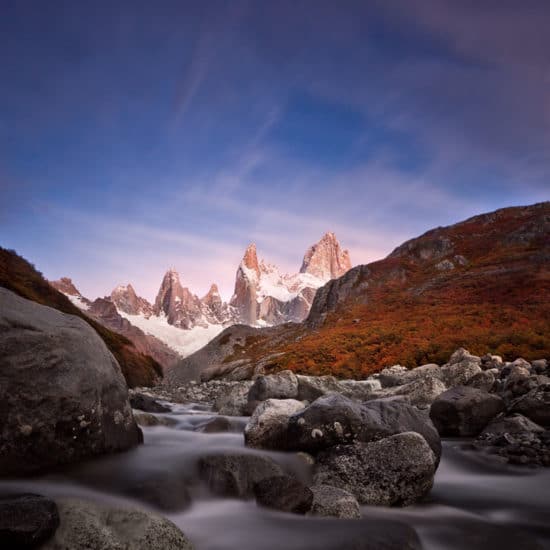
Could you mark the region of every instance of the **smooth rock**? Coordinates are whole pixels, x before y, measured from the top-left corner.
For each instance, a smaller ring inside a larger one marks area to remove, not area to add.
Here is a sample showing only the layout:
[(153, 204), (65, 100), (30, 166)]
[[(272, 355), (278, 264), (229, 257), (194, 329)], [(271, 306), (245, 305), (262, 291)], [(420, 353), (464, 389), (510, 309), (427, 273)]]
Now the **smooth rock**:
[(326, 484), (340, 488), (352, 493), (361, 504), (392, 506), (405, 506), (417, 502), (427, 494), (432, 487), (436, 466), (434, 454), (424, 438), (416, 432), (405, 432), (373, 442), (338, 446), (320, 453), (314, 477), (315, 484)]
[(166, 519), (149, 512), (135, 509), (110, 507), (87, 501), (66, 498), (58, 500), (60, 525), (52, 539), (50, 539), (40, 550), (75, 550), (80, 549), (97, 550), (193, 550), (193, 545), (173, 523)]
[(246, 445), (258, 448), (284, 450), (288, 448), (287, 436), (289, 419), (294, 414), (304, 409), (304, 404), (299, 401), (291, 399), (277, 400), (279, 399), (269, 399), (262, 402), (255, 410), (245, 428), (244, 433), (245, 441)]
[(264, 479), (285, 474), (281, 467), (269, 457), (255, 454), (229, 454), (212, 455), (201, 458), (198, 463), (199, 475), (203, 481), (205, 481), (212, 492), (221, 496), (245, 498), (252, 496), (254, 485)]
[(357, 519), (361, 517), (360, 507), (358, 502), (354, 495), (349, 491), (328, 485), (315, 485), (310, 488), (313, 494), (313, 501), (311, 507), (310, 514), (323, 517), (332, 517), (344, 519)]
[(465, 437), (478, 435), (493, 418), (505, 409), (504, 402), (500, 397), (472, 387), (458, 386), (452, 388), (439, 396), (430, 409), (430, 417), (441, 436), (460, 436)]
[(57, 506), (55, 502), (43, 496), (32, 494), (15, 494), (0, 496), (0, 548), (4, 549), (35, 548), (50, 538), (55, 532), (59, 525), (59, 516)]
[(254, 485), (254, 493), (257, 503), (262, 506), (275, 509), (280, 511), (298, 514), (305, 514), (310, 510), (313, 499), (313, 493), (308, 487), (296, 479), (286, 475), (270, 477), (262, 480)]
[(142, 435), (133, 417), (128, 398), (128, 389), (118, 364), (97, 333), (84, 320), (22, 298), (0, 287), (0, 343), (2, 367), (0, 374), (0, 471), (3, 475), (29, 473), (105, 453), (125, 450), (140, 443)]

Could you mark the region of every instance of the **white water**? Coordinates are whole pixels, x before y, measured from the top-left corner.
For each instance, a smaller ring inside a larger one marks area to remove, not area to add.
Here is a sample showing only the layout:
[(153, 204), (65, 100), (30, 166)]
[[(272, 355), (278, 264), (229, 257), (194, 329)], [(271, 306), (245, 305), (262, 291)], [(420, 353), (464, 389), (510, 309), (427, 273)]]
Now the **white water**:
[[(479, 453), (459, 450), (457, 442), (447, 441), (432, 492), (424, 503), (403, 509), (363, 507), (361, 520), (318, 519), (274, 512), (257, 507), (254, 502), (213, 497), (197, 480), (195, 466), (197, 458), (207, 453), (229, 450), (259, 453), (244, 447), (242, 432), (246, 419), (232, 419), (236, 427), (233, 433), (209, 434), (193, 431), (213, 417), (204, 407), (176, 405), (168, 416), (178, 421), (174, 427), (144, 428), (145, 443), (133, 451), (92, 461), (56, 474), (31, 479), (0, 482), (0, 491), (31, 491), (51, 496), (77, 496), (113, 504), (139, 506), (157, 511), (174, 521), (195, 544), (198, 550), (283, 550), (370, 548), (369, 543), (378, 540), (391, 540), (404, 524), (414, 527), (425, 550), (524, 550), (550, 548), (550, 469), (522, 469), (490, 463)], [(302, 460), (295, 455), (269, 452), (285, 468), (307, 481), (310, 473)], [(185, 488), (191, 493), (192, 505), (183, 509)], [(354, 546), (360, 540), (366, 546)]]

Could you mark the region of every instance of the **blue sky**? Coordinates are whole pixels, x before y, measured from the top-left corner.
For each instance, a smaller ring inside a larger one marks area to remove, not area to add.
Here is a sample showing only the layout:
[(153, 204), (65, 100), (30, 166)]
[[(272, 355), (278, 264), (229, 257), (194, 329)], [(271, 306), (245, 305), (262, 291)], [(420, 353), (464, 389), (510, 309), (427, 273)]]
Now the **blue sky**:
[(306, 1), (141, 1), (52, 2), (4, 0), (0, 5), (0, 245), (16, 249), (50, 278), (70, 275), (86, 296), (106, 295), (118, 283), (132, 282), (140, 294), (153, 299), (165, 269), (175, 266), (190, 289), (202, 294), (214, 280), (229, 297), (236, 268), (248, 242), (255, 241), (262, 256), (286, 270), (298, 270), (304, 250), (326, 231), (334, 231), (357, 265), (382, 257), (403, 241), (436, 226), (453, 223), (472, 215), (506, 206), (550, 199), (550, 5), (545, 1), (490, 1), (414, 0), (342, 2)]

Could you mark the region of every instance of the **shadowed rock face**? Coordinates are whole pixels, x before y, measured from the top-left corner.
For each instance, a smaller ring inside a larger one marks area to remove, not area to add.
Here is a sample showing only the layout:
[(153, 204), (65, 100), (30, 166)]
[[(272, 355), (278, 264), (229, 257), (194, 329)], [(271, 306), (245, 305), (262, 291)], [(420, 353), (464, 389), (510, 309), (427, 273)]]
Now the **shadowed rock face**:
[(81, 319), (21, 298), (6, 289), (0, 288), (0, 348), (2, 352), (0, 372), (0, 473), (4, 475), (27, 473), (82, 459), (89, 456), (128, 449), (141, 441), (141, 433), (134, 420), (128, 400), (127, 387), (117, 362), (94, 330)]

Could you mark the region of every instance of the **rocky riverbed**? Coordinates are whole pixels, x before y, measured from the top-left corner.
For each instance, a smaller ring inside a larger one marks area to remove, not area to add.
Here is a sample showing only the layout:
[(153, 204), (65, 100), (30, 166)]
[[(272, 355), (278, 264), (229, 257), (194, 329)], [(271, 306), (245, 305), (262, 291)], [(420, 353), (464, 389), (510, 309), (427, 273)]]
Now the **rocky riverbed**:
[[(550, 546), (550, 510), (548, 506), (550, 470), (542, 468), (527, 468), (495, 462), (487, 462), (479, 452), (465, 448), (461, 440), (443, 440), (441, 458), (430, 493), (414, 505), (401, 508), (357, 504), (347, 493), (330, 492), (324, 496), (314, 492), (312, 509), (306, 515), (283, 512), (255, 504), (254, 488), (249, 494), (246, 482), (239, 486), (242, 494), (220, 494), (220, 489), (236, 489), (232, 484), (212, 486), (204, 469), (204, 463), (215, 469), (217, 459), (228, 468), (227, 456), (238, 456), (247, 473), (262, 476), (270, 468), (290, 475), (304, 485), (311, 484), (313, 469), (308, 456), (295, 453), (246, 448), (243, 433), (248, 417), (221, 417), (202, 404), (164, 404), (171, 412), (144, 413), (155, 426), (143, 426), (144, 444), (128, 452), (96, 459), (60, 472), (29, 479), (14, 479), (0, 482), (1, 494), (27, 492), (42, 494), (57, 503), (62, 526), (44, 548), (77, 548), (75, 541), (91, 548), (188, 548), (222, 550), (295, 549), (464, 549), (542, 549)], [(327, 513), (357, 519), (338, 519), (323, 517)], [(286, 487), (287, 496), (294, 488)]]

